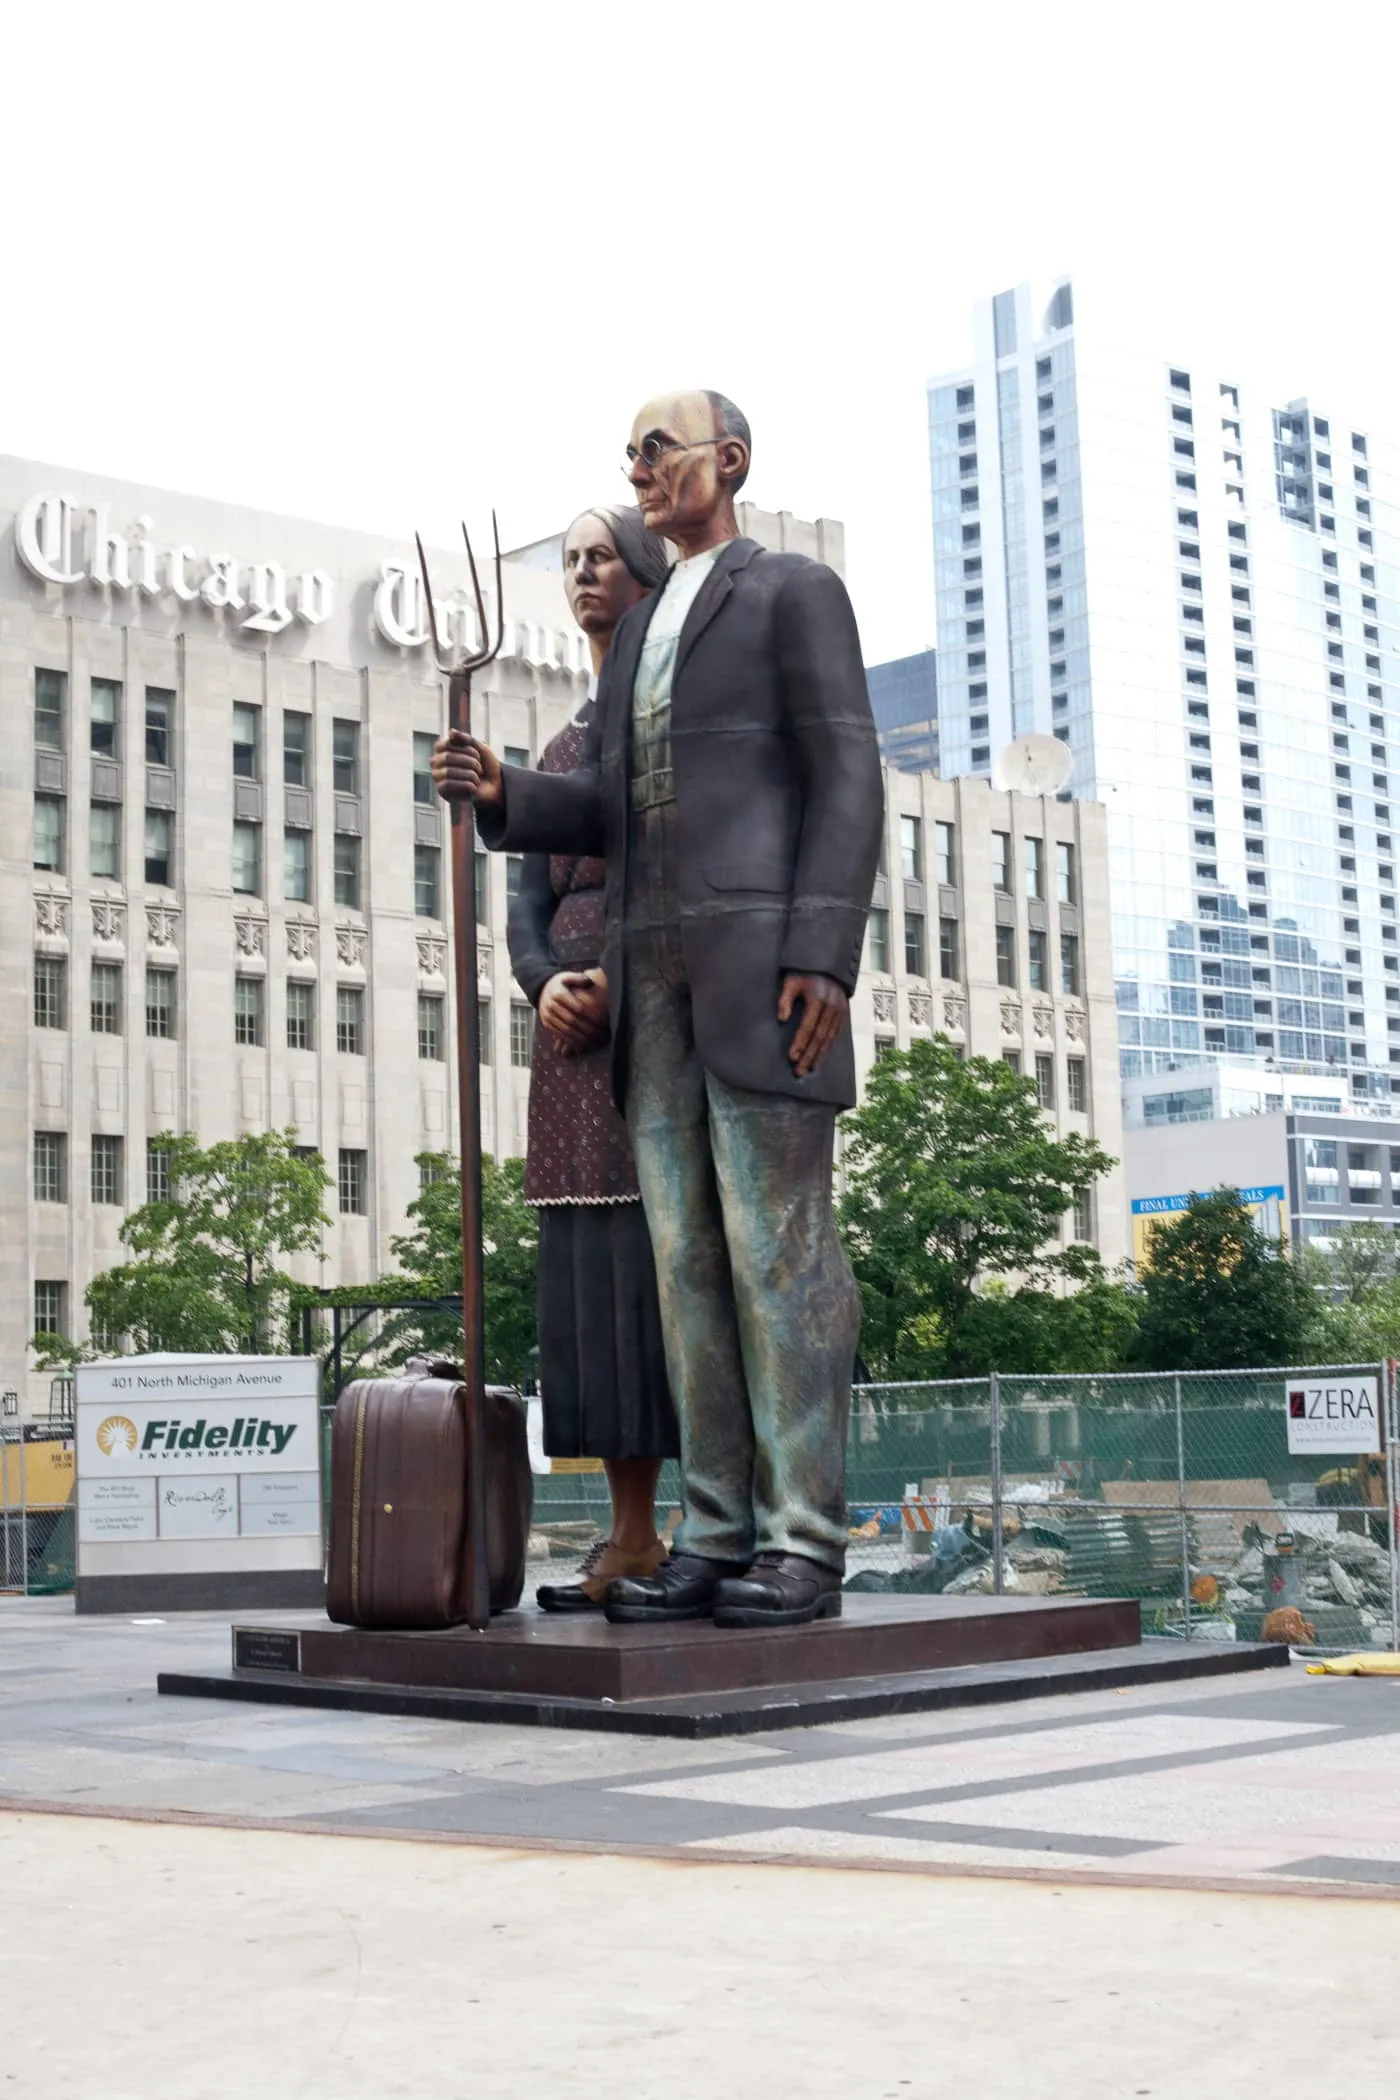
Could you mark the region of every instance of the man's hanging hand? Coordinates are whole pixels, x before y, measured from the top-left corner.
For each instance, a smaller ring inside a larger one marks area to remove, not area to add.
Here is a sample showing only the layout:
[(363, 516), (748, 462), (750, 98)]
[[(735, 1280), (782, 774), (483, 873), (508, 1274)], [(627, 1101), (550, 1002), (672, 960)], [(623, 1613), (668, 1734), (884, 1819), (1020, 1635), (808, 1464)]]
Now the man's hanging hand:
[(849, 1005), (847, 993), (836, 980), (820, 974), (787, 974), (783, 980), (777, 1012), (779, 1023), (787, 1023), (798, 1001), (803, 1003), (802, 1017), (788, 1052), (789, 1060), (800, 1079), (816, 1071), (846, 1021)]

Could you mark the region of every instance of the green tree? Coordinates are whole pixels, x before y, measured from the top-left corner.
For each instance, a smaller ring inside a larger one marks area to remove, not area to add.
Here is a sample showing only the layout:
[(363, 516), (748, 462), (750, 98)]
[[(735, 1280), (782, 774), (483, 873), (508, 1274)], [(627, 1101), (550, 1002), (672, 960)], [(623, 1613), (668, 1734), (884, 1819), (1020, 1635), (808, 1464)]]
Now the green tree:
[(957, 1338), (963, 1370), (974, 1376), (992, 1371), (1031, 1374), (1111, 1372), (1122, 1368), (1132, 1351), (1141, 1298), (1122, 1281), (1105, 1271), (1094, 1248), (1069, 1249), (1059, 1265), (1062, 1279), (1071, 1254), (1083, 1257), (1075, 1288), (1055, 1290), (1033, 1281), (1014, 1291), (997, 1279), (976, 1292), (960, 1323)]
[[(524, 1162), (518, 1158), (499, 1163), (483, 1158), (483, 1282), (487, 1376), (492, 1381), (519, 1385), (527, 1378), (536, 1337), (537, 1212), (523, 1200)], [(409, 1210), (410, 1230), (390, 1242), (398, 1271), (382, 1279), (379, 1288), (387, 1295), (460, 1298), (462, 1270), (460, 1167), (449, 1154), (419, 1154), (418, 1167), (428, 1178)], [(460, 1317), (408, 1314), (392, 1328), (396, 1344), (410, 1342), (460, 1361), (463, 1344)]]
[[(298, 1157), (295, 1130), (247, 1135), (202, 1149), (191, 1132), (161, 1140), (168, 1164), (169, 1196), (142, 1206), (124, 1218), (119, 1232), (130, 1259), (95, 1276), (85, 1295), (93, 1335), (126, 1338), (137, 1351), (275, 1351), (290, 1347), (289, 1317), (299, 1289), (281, 1265), (287, 1255), (319, 1250), (321, 1232), (329, 1223), (322, 1201), (330, 1182), (319, 1155)], [(75, 1361), (97, 1353), (96, 1344), (74, 1344), (55, 1336), (36, 1336), (41, 1365)]]
[(1397, 1271), (1397, 1236), (1394, 1228), (1373, 1219), (1345, 1226), (1336, 1237), (1327, 1264), (1330, 1274), (1326, 1281), (1344, 1303), (1362, 1306), (1396, 1280)]
[(946, 1040), (933, 1037), (887, 1055), (871, 1070), (864, 1105), (845, 1121), (847, 1186), (838, 1215), (864, 1306), (861, 1352), (877, 1375), (890, 1378), (956, 1374), (968, 1368), (978, 1280), (1033, 1270), (1040, 1284), (1085, 1273), (1082, 1250), (1045, 1255), (1067, 1209), (1115, 1162), (1094, 1142), (1075, 1133), (1055, 1135), (1039, 1108), (1034, 1085), (1000, 1060), (960, 1059)]
[(1135, 1356), (1145, 1369), (1178, 1370), (1293, 1364), (1307, 1358), (1319, 1311), (1318, 1292), (1305, 1274), (1286, 1259), (1282, 1242), (1262, 1234), (1235, 1190), (1224, 1186), (1208, 1194), (1193, 1193), (1185, 1210), (1154, 1230), (1139, 1278), (1143, 1294)]

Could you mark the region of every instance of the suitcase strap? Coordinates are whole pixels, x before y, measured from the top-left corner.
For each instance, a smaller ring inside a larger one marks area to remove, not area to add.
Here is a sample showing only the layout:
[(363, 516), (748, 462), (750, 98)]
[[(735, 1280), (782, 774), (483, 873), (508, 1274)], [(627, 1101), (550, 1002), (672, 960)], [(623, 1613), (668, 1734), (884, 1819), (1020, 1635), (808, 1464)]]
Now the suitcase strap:
[(352, 1617), (358, 1621), (360, 1608), (360, 1562), (363, 1466), (369, 1387), (367, 1382), (362, 1387), (356, 1403), (353, 1448), (351, 1511), (350, 1595)]

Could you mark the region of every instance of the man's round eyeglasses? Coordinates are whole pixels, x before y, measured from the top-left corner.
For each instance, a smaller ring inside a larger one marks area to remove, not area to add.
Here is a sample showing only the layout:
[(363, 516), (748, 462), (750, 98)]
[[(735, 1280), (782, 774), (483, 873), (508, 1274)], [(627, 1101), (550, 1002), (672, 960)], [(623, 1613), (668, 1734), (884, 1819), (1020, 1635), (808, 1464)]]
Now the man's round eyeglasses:
[(725, 436), (721, 434), (704, 440), (684, 441), (665, 441), (653, 436), (646, 438), (639, 447), (627, 445), (621, 469), (628, 476), (639, 459), (649, 468), (654, 468), (666, 454), (725, 442)]

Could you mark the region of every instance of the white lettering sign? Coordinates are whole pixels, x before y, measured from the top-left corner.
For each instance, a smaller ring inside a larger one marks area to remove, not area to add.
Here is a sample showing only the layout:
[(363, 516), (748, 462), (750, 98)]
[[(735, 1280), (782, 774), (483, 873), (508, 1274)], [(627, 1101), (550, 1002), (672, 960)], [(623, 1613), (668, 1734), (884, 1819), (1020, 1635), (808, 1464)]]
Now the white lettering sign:
[(171, 596), (185, 604), (201, 602), (214, 611), (247, 615), (234, 623), (241, 632), (278, 634), (295, 620), (314, 626), (328, 619), (333, 608), (333, 582), (324, 571), (310, 568), (292, 581), (276, 562), (243, 563), (237, 555), (223, 550), (204, 555), (184, 542), (162, 550), (152, 537), (152, 519), (138, 516), (124, 531), (113, 524), (108, 503), (86, 506), (59, 492), (45, 491), (30, 498), (19, 512), (15, 527), (15, 547), (22, 564), (41, 582), (65, 587), (84, 582), (108, 592)]
[(1376, 1377), (1354, 1376), (1331, 1383), (1291, 1380), (1284, 1391), (1289, 1455), (1316, 1453), (1366, 1454), (1378, 1451), (1382, 1444)]
[[(123, 525), (106, 501), (89, 506), (59, 491), (43, 491), (26, 500), (13, 528), (19, 561), (41, 583), (66, 589), (85, 584), (112, 597), (167, 598), (224, 616), (235, 632), (252, 636), (281, 634), (294, 624), (317, 627), (334, 615), (335, 585), (328, 572), (311, 566), (291, 576), (284, 564), (267, 558), (250, 561), (225, 548), (206, 552), (186, 542), (159, 544), (150, 515), (140, 515)], [(372, 625), (381, 638), (396, 649), (423, 651), (431, 640), (423, 582), (415, 559), (383, 559), (372, 602)], [(504, 621), (501, 658), (578, 675), (590, 669), (586, 636), (533, 622)], [(461, 584), (435, 586), (436, 638), (442, 649), (457, 656), (483, 647), (473, 593)], [(496, 609), (488, 601), (488, 623), (494, 632)]]

